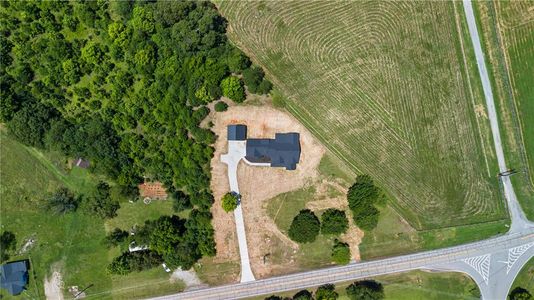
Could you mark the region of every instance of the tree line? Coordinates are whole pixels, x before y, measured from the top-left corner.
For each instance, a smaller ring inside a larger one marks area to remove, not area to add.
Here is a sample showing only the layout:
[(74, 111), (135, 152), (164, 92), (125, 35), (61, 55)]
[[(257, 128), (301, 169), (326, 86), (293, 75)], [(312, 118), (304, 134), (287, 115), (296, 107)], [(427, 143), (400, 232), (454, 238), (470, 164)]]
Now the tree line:
[[(355, 281), (344, 289), (349, 299), (354, 300), (377, 300), (384, 299), (385, 296), (382, 284), (373, 280)], [(339, 295), (334, 284), (325, 284), (318, 287), (314, 292), (310, 292), (309, 290), (305, 289), (298, 292), (292, 297), (282, 297), (274, 295), (265, 298), (265, 300), (335, 300), (339, 298)]]
[[(130, 196), (144, 177), (162, 182), (174, 197), (176, 209), (195, 208), (209, 219), (209, 209), (213, 202), (209, 186), (210, 176), (210, 163), (214, 150), (211, 146), (216, 138), (213, 132), (200, 126), (200, 122), (210, 113), (207, 104), (224, 96), (238, 102), (245, 100), (245, 92), (268, 93), (271, 87), (260, 68), (252, 66), (248, 57), (230, 43), (226, 36), (226, 20), (220, 16), (212, 3), (200, 1), (86, 1), (81, 2), (27, 1), (1, 1), (0, 9), (0, 122), (5, 123), (11, 135), (24, 144), (41, 149), (59, 151), (68, 157), (82, 157), (89, 160), (93, 171), (105, 175), (117, 183), (124, 194)], [(95, 214), (110, 218), (114, 214), (105, 201), (91, 204)], [(225, 104), (218, 104), (217, 110), (226, 110)], [(76, 203), (70, 203), (64, 209), (71, 210)], [(206, 230), (211, 229), (211, 224), (204, 224)]]

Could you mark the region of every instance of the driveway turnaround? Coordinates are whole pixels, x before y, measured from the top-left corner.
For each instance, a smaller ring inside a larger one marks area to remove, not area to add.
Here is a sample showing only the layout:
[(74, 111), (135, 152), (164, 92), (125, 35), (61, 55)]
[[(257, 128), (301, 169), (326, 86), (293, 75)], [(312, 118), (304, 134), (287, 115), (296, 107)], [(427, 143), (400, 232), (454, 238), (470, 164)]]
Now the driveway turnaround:
[[(245, 282), (254, 281), (255, 279), (251, 269), (248, 251), (245, 228), (241, 204), (238, 204), (237, 208), (234, 211), (239, 248), (241, 265), (241, 282)], [(228, 165), (228, 177), (231, 191), (239, 194), (237, 175), (237, 168), (240, 161), (245, 157), (246, 151), (246, 141), (240, 141), (228, 140), (228, 153), (221, 156), (221, 161)]]

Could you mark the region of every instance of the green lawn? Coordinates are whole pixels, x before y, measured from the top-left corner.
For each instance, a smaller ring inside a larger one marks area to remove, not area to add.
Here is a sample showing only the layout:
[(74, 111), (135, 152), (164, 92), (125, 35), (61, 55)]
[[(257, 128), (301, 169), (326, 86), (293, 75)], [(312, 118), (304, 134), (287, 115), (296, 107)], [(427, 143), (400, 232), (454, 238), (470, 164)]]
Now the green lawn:
[(420, 251), (436, 249), (444, 247), (452, 246), (484, 239), (491, 237), (497, 234), (505, 233), (508, 229), (509, 222), (505, 220), (485, 223), (430, 230), (422, 231), (418, 231), (409, 226), (391, 207), (381, 208), (381, 216), (377, 227), (373, 230), (365, 234), (360, 245), (360, 251), (362, 259), (368, 259), (392, 256)]
[(510, 291), (518, 287), (524, 288), (530, 292), (530, 294), (534, 296), (534, 258), (531, 258), (524, 266), (516, 278), (510, 290)]
[[(270, 200), (267, 206), (267, 213), (272, 218), (279, 229), (286, 235), (289, 228), (294, 217), (300, 210), (304, 209), (307, 202), (317, 200), (316, 192), (314, 187), (310, 186), (294, 191), (282, 194)], [(316, 240), (312, 243), (300, 244), (295, 259), (300, 268), (305, 269), (311, 269), (332, 264), (330, 256), (335, 237), (319, 234)], [(274, 235), (271, 240), (272, 249), (278, 249), (271, 253), (270, 260), (274, 263), (283, 263), (285, 257), (290, 256), (289, 249), (282, 242), (277, 240)], [(321, 212), (315, 211), (316, 214), (319, 218)], [(277, 243), (281, 246), (276, 247)]]
[[(360, 246), (361, 258), (365, 260), (411, 253), (418, 251), (430, 250), (480, 240), (504, 233), (508, 230), (509, 221), (505, 220), (430, 230), (417, 230), (412, 227), (390, 206), (380, 208), (381, 214), (377, 227), (370, 232), (366, 232)], [(318, 200), (314, 187), (310, 186), (298, 190), (282, 194), (270, 200), (267, 205), (267, 213), (274, 221), (277, 226), (282, 232), (286, 233), (295, 215), (310, 201)], [(320, 235), (314, 243), (301, 245), (297, 255), (297, 260), (302, 267), (307, 269), (330, 264), (330, 251), (333, 241), (333, 237), (327, 237)], [(282, 257), (290, 255), (281, 249), (278, 253), (271, 254), (275, 260), (278, 255)], [(270, 243), (277, 244), (276, 239)], [(315, 213), (320, 216), (321, 211)], [(284, 248), (283, 244), (278, 248)]]
[[(229, 21), (232, 30), (228, 36), (257, 63), (262, 66), (281, 94), (275, 98), (317, 137), (340, 162), (353, 173), (368, 173), (392, 197), (391, 205), (416, 229), (423, 230), (501, 220), (507, 217), (495, 176), (497, 171), (488, 120), (480, 112), (484, 104), (465, 24), (461, 2), (373, 2), (351, 1), (340, 3), (324, 1), (264, 1), (258, 2), (236, 1), (217, 1), (220, 11)], [(321, 167), (327, 171), (332, 165), (325, 161)]]
[[(54, 154), (44, 154), (24, 146), (6, 136), (5, 132), (0, 130), (0, 197), (1, 201), (0, 214), (1, 229), (12, 231), (16, 236), (18, 250), (30, 238), (37, 240), (27, 253), (12, 257), (12, 260), (31, 258), (31, 273), (28, 289), (21, 298), (44, 299), (43, 279), (54, 270), (61, 270), (65, 287), (76, 285), (82, 287), (94, 284), (86, 293), (97, 298), (128, 298), (162, 294), (183, 290), (182, 282), (170, 283), (168, 274), (161, 268), (129, 275), (125, 277), (110, 276), (106, 271), (106, 267), (113, 257), (119, 254), (119, 249), (107, 249), (101, 244), (106, 232), (106, 227), (103, 221), (79, 212), (60, 216), (52, 215), (43, 211), (43, 198), (60, 186), (66, 186), (79, 193), (90, 192), (95, 186), (98, 178), (83, 170), (76, 168), (69, 172), (59, 165)], [(123, 202), (117, 218), (109, 222), (118, 226), (129, 226), (134, 222), (141, 221), (145, 212), (147, 218), (155, 218), (158, 213), (164, 213), (170, 206), (170, 202), (152, 203), (150, 208), (138, 206), (144, 210), (134, 211)], [(149, 288), (140, 288), (147, 283), (154, 284)]]
[(112, 219), (108, 220), (105, 224), (107, 231), (111, 231), (115, 228), (119, 228), (125, 230), (130, 230), (134, 225), (140, 226), (144, 224), (145, 220), (154, 220), (158, 218), (162, 215), (171, 215), (173, 212), (171, 200), (153, 201), (147, 205), (141, 199), (133, 203), (127, 202), (121, 203), (121, 207), (118, 212), (118, 216)]
[[(413, 271), (404, 273), (381, 276), (371, 278), (383, 283), (386, 299), (397, 300), (429, 300), (434, 299), (438, 300), (475, 299), (480, 299), (478, 288), (474, 282), (467, 276), (460, 273), (434, 273), (419, 271)], [(351, 282), (336, 284), (336, 290), (339, 295), (339, 300), (348, 300), (345, 289)], [(298, 290), (289, 292), (277, 293), (276, 295), (287, 297), (293, 296)], [(250, 299), (263, 300), (267, 295)], [(308, 291), (315, 291), (316, 288), (309, 288)]]

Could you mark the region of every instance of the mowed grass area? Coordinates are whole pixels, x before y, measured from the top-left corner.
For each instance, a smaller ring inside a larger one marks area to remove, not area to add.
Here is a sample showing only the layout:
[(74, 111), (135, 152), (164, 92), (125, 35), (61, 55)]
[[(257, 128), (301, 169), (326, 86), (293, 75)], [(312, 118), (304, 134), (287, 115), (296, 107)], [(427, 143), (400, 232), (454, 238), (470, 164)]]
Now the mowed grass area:
[(531, 258), (523, 267), (518, 275), (514, 281), (512, 285), (511, 290), (515, 289), (516, 287), (520, 287), (525, 289), (529, 291), (531, 295), (534, 295), (534, 258)]
[(534, 64), (534, 3), (530, 1), (513, 1), (511, 2), (476, 2), (475, 9), (479, 23), (479, 28), (485, 49), (488, 69), (489, 69), (497, 105), (506, 158), (508, 167), (520, 171), (511, 178), (524, 211), (529, 219), (534, 220), (534, 87), (533, 83)]
[(489, 238), (498, 234), (503, 234), (507, 232), (509, 228), (509, 220), (503, 220), (460, 226), (445, 228), (425, 230), (416, 230), (409, 225), (395, 210), (390, 207), (381, 208), (381, 216), (377, 227), (370, 232), (366, 232), (359, 247), (362, 260), (374, 259), (421, 251), (436, 249), (447, 247)]
[(481, 222), (505, 218), (505, 211), (495, 176), (497, 172), (488, 122), (480, 111), (484, 104), (479, 85), (472, 81), (475, 76), (469, 40), (465, 40), (461, 3), (445, 2), (391, 2), (265, 1), (257, 2), (235, 1), (219, 1), (220, 12), (229, 20), (231, 39), (265, 69), (269, 77), (286, 97), (285, 107), (314, 133), (326, 147), (356, 173), (369, 173), (393, 198), (392, 205), (418, 230)]
[[(159, 295), (183, 290), (183, 283), (179, 281), (173, 283), (169, 281), (169, 274), (159, 268), (126, 276), (111, 276), (106, 272), (106, 268), (111, 259), (120, 254), (118, 249), (109, 250), (101, 244), (106, 232), (106, 226), (102, 220), (77, 212), (63, 216), (52, 215), (43, 211), (43, 198), (61, 186), (66, 186), (79, 193), (89, 193), (95, 186), (100, 178), (92, 175), (86, 170), (75, 168), (69, 172), (64, 169), (55, 155), (44, 154), (33, 149), (28, 148), (13, 140), (0, 129), (0, 216), (1, 231), (10, 230), (16, 235), (18, 251), (30, 237), (36, 240), (34, 244), (26, 253), (12, 257), (13, 260), (30, 258), (32, 266), (29, 286), (22, 299), (44, 299), (43, 280), (55, 270), (61, 271), (65, 287), (76, 285), (82, 288), (94, 284), (87, 292), (89, 298), (107, 299), (111, 298), (126, 299), (151, 295)], [(123, 203), (116, 222), (130, 215), (122, 214), (129, 203)], [(2, 293), (8, 299), (13, 298)], [(149, 283), (151, 287), (143, 287)]]
[[(376, 277), (371, 279), (381, 282), (383, 284), (385, 293), (385, 299), (400, 300), (427, 300), (434, 299), (438, 300), (475, 299), (480, 299), (478, 288), (474, 282), (467, 276), (460, 273), (434, 273), (418, 271), (409, 272)], [(349, 300), (345, 288), (353, 282), (336, 283), (336, 291), (339, 295), (339, 300)], [(289, 292), (275, 294), (283, 297), (291, 297), (299, 291), (297, 290)], [(267, 295), (261, 297), (249, 298), (256, 300), (264, 299)], [(315, 291), (317, 288), (309, 288), (308, 291)]]
[[(381, 213), (380, 219), (376, 228), (370, 232), (366, 232), (359, 247), (361, 259), (366, 260), (387, 257), (420, 251), (436, 249), (489, 238), (497, 234), (503, 234), (508, 230), (509, 220), (501, 220), (476, 224), (428, 230), (417, 230), (411, 226), (390, 206), (380, 207)], [(282, 194), (270, 200), (267, 206), (267, 212), (281, 231), (286, 234), (294, 216), (311, 201), (319, 200), (314, 187), (310, 186), (294, 191)], [(309, 269), (330, 264), (330, 251), (334, 237), (319, 236), (314, 243), (301, 245), (296, 255), (296, 259), (300, 267), (304, 269)], [(281, 250), (279, 256), (291, 255)], [(320, 216), (320, 211), (315, 213)], [(285, 246), (280, 244), (281, 249)]]
[[(299, 211), (305, 208), (307, 202), (317, 200), (315, 188), (312, 185), (298, 190), (282, 194), (270, 200), (267, 206), (267, 214), (272, 218), (279, 229), (286, 235), (293, 219), (297, 215)], [(311, 243), (299, 244), (299, 248), (295, 256), (295, 260), (299, 267), (304, 270), (330, 265), (332, 264), (331, 257), (331, 251), (335, 236), (327, 236), (320, 233), (314, 242)], [(279, 251), (274, 251), (271, 255), (270, 259), (276, 263), (281, 258), (292, 255), (286, 245), (278, 241), (273, 237), (273, 245), (280, 244), (280, 247), (272, 247), (275, 249), (279, 249)], [(321, 211), (314, 211), (320, 219)]]

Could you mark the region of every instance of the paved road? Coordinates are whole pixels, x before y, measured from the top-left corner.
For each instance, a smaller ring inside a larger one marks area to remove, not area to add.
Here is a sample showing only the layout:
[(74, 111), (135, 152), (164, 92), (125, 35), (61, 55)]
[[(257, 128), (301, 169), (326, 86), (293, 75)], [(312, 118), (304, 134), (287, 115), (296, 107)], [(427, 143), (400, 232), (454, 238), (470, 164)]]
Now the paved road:
[[(245, 282), (254, 281), (255, 279), (250, 266), (250, 262), (249, 258), (243, 214), (241, 205), (239, 205), (234, 211), (240, 256), (241, 266), (241, 282)], [(228, 141), (228, 153), (221, 156), (221, 162), (228, 164), (228, 177), (231, 191), (239, 194), (239, 190), (237, 176), (237, 168), (240, 161), (245, 157), (246, 149), (246, 141)]]
[[(154, 298), (158, 300), (179, 299), (237, 299), (301, 289), (328, 283), (344, 282), (369, 277), (418, 269), (446, 269), (442, 265), (488, 254), (505, 252), (513, 248), (534, 242), (534, 230), (526, 230), (513, 234), (509, 234), (499, 237), (479, 242), (448, 248), (391, 258), (317, 270), (258, 280), (251, 282), (229, 285), (194, 291), (190, 291), (173, 295)], [(522, 260), (534, 254), (534, 247), (532, 247), (521, 256)], [(515, 260), (516, 267), (520, 265), (520, 260)]]
[[(159, 300), (174, 299), (238, 299), (292, 290), (296, 290), (328, 283), (342, 282), (392, 273), (402, 272), (417, 269), (429, 269), (465, 272), (471, 276), (480, 288), (483, 299), (505, 299), (512, 282), (521, 268), (534, 254), (534, 225), (526, 219), (518, 203), (511, 183), (508, 177), (502, 177), (502, 182), (512, 224), (509, 232), (505, 235), (478, 242), (442, 249), (384, 259), (288, 275), (254, 281), (187, 292), (155, 298)], [(464, 0), (463, 4), (482, 82), (489, 117), (500, 171), (507, 171), (501, 140), (493, 96), (471, 3), (469, 0)]]

